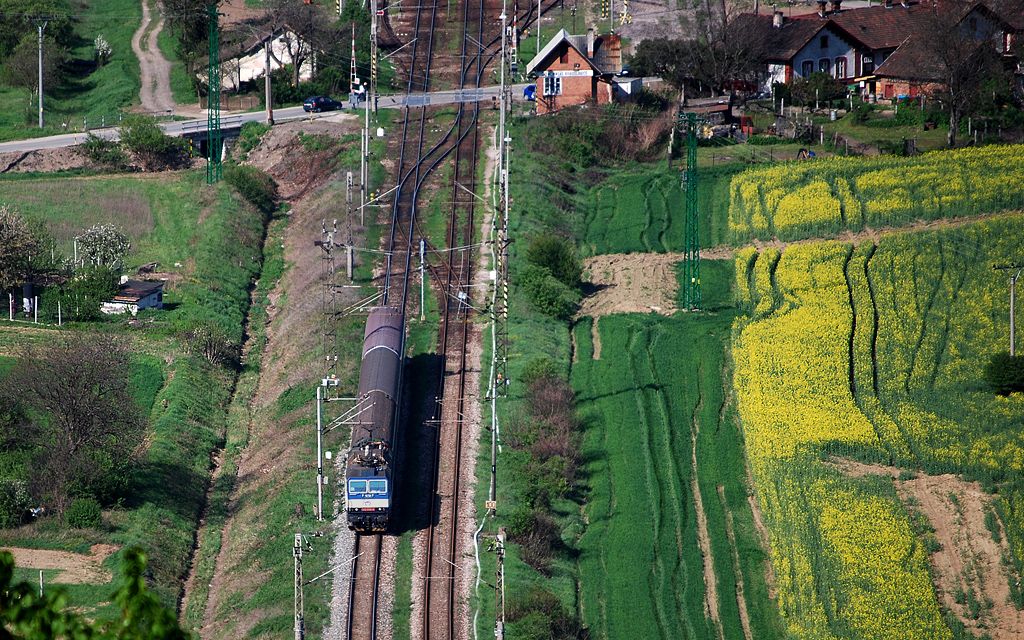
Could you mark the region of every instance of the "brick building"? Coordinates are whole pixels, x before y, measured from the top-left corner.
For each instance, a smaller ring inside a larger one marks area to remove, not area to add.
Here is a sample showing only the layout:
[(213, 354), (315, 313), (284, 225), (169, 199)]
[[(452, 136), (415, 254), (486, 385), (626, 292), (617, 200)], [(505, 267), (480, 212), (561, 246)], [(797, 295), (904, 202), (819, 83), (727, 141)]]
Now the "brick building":
[(606, 104), (611, 102), (616, 92), (614, 77), (622, 70), (621, 39), (619, 35), (595, 35), (593, 29), (589, 29), (586, 36), (573, 36), (562, 28), (527, 66), (527, 73), (537, 75), (536, 105), (538, 115), (557, 111), (564, 107), (592, 102)]

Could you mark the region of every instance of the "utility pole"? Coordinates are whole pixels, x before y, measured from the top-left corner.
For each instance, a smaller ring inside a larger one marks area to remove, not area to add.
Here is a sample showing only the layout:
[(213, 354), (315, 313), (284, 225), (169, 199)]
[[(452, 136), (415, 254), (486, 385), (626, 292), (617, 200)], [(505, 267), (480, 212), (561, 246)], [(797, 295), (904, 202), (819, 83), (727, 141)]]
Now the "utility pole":
[(537, 5), (537, 16), (536, 20), (537, 40), (537, 54), (539, 55), (541, 48), (541, 20), (542, 16), (541, 9), (541, 0), (538, 0)]
[(222, 174), (222, 140), (220, 110), (220, 99), (221, 79), (219, 55), (219, 15), (216, 5), (211, 5), (207, 7), (209, 23), (209, 50), (207, 148), (208, 153), (207, 172), (207, 185), (220, 181)]
[(378, 52), (378, 21), (379, 15), (383, 14), (382, 10), (378, 9), (378, 0), (371, 0), (371, 36), (370, 40), (371, 54), (371, 74), (368, 99), (372, 99), (372, 109), (376, 117), (377, 110), (377, 74)]
[(495, 636), (496, 640), (504, 640), (505, 613), (504, 582), (504, 569), (503, 564), (505, 551), (504, 546), (506, 535), (506, 531), (504, 527), (500, 527), (496, 537), (495, 548), (496, 556), (497, 560), (496, 564), (495, 603)]
[(1010, 288), (1010, 308), (1009, 317), (1010, 339), (1009, 353), (1011, 357), (1015, 355), (1015, 283), (1024, 269), (1024, 265), (1014, 263), (1007, 265), (993, 265), (993, 269), (997, 271), (1012, 272), (1009, 276)]
[(324, 482), (323, 467), (323, 460), (322, 437), (323, 432), (322, 423), (322, 405), (323, 401), (322, 386), (318, 386), (316, 390), (317, 442), (317, 512), (316, 516), (318, 521), (324, 521), (323, 510), (323, 486)]
[(302, 550), (303, 542), (301, 533), (296, 533), (294, 537), (293, 553), (294, 561), (294, 640), (304, 640), (304, 611), (303, 590), (302, 567)]
[(420, 322), (425, 321), (425, 239), (421, 238), (419, 243), (420, 265), (421, 287)]
[(43, 32), (47, 24), (53, 18), (49, 17), (36, 17), (32, 19), (38, 29), (38, 126), (41, 130), (44, 126), (43, 67)]
[(265, 42), (265, 97), (266, 115), (267, 125), (274, 125), (272, 102), (271, 63), (271, 48), (273, 41), (273, 33), (271, 33)]
[(685, 200), (683, 275), (682, 279), (683, 291), (683, 306), (685, 310), (699, 311), (701, 306), (700, 277), (699, 228), (696, 153), (697, 149), (697, 130), (698, 120), (695, 113), (687, 113), (680, 116), (680, 123), (686, 132), (687, 146), (687, 159), (686, 166), (682, 174), (682, 184)]
[(356, 24), (353, 20), (352, 25), (350, 72), (350, 98), (353, 108), (357, 107), (356, 96), (356, 88), (358, 84), (358, 78), (356, 66)]

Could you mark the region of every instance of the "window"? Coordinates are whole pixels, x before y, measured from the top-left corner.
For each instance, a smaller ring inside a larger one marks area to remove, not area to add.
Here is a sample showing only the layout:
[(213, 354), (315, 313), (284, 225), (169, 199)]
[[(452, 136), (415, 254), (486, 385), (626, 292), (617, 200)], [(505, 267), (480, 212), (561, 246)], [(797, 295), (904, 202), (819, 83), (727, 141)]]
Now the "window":
[(846, 78), (848, 74), (847, 73), (847, 68), (846, 63), (847, 61), (845, 57), (838, 57), (835, 61), (835, 78)]
[(813, 61), (805, 61), (802, 63), (801, 76), (807, 78), (812, 74), (813, 70)]
[(826, 35), (824, 35), (820, 37), (820, 47), (823, 49), (828, 48), (829, 44), (829, 37)]
[(874, 71), (874, 59), (873, 55), (864, 55), (862, 62), (862, 69), (863, 75), (871, 75)]
[(544, 79), (543, 96), (554, 96), (561, 95), (562, 91), (562, 78), (554, 76), (545, 76)]
[(819, 60), (818, 70), (825, 73), (830, 75), (831, 62), (828, 58)]
[(383, 478), (378, 480), (370, 480), (368, 483), (368, 492), (372, 493), (387, 494), (387, 482)]
[(349, 493), (366, 493), (367, 489), (367, 484), (366, 480), (349, 479)]

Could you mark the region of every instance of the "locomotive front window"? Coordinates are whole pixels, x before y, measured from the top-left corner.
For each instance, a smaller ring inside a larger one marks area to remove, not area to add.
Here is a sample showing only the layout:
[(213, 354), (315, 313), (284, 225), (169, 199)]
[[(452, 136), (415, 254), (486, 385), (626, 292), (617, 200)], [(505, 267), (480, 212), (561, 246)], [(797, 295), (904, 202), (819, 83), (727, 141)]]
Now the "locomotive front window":
[(351, 479), (349, 482), (349, 493), (367, 493), (367, 481), (361, 480)]
[(369, 480), (368, 483), (368, 491), (371, 493), (376, 493), (387, 494), (387, 485), (386, 480)]

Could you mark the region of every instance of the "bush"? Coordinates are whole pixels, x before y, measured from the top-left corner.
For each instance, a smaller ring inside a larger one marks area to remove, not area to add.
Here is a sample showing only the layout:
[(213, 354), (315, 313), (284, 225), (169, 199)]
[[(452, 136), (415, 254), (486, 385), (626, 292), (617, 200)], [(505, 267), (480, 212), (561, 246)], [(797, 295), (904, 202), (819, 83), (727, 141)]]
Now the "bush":
[(579, 297), (579, 293), (554, 277), (549, 269), (541, 266), (531, 265), (523, 270), (519, 275), (517, 284), (521, 287), (535, 309), (541, 313), (562, 321), (567, 321), (571, 319), (577, 309)]
[(4, 529), (16, 527), (22, 523), (31, 503), (31, 499), (26, 484), (20, 480), (5, 478), (0, 480), (0, 528)]
[(508, 600), (507, 619), (511, 624), (509, 637), (525, 639), (550, 640), (581, 639), (587, 637), (587, 633), (577, 618), (567, 611), (556, 596), (539, 585), (534, 584), (522, 595), (514, 595)]
[(99, 528), (102, 524), (102, 514), (100, 505), (97, 500), (91, 497), (81, 497), (75, 499), (65, 514), (65, 520), (70, 527), (83, 529), (86, 528)]
[(530, 387), (535, 382), (555, 377), (555, 365), (551, 358), (544, 355), (540, 355), (533, 358), (525, 365), (519, 375), (519, 381)]
[(181, 161), (184, 155), (184, 141), (166, 135), (153, 117), (142, 115), (131, 115), (124, 118), (119, 129), (120, 140), (123, 147), (136, 156), (146, 170), (152, 170), (174, 165)]
[(584, 269), (570, 241), (565, 238), (544, 233), (533, 238), (526, 252), (527, 261), (535, 266), (547, 268), (556, 279), (570, 287), (578, 287)]
[(251, 121), (244, 124), (241, 128), (238, 140), (238, 145), (241, 150), (243, 159), (254, 148), (258, 145), (262, 138), (271, 129), (270, 125), (256, 121)]
[(1024, 356), (1010, 356), (1008, 352), (1001, 352), (994, 355), (983, 371), (983, 378), (996, 394), (1007, 395), (1013, 392), (1024, 391)]
[(273, 179), (265, 172), (254, 167), (230, 163), (223, 166), (223, 177), (226, 182), (237, 190), (242, 197), (262, 212), (268, 214), (276, 208), (277, 186)]
[(99, 137), (90, 132), (83, 143), (76, 147), (79, 152), (91, 161), (104, 167), (112, 169), (121, 169), (127, 164), (127, 157), (117, 142)]

